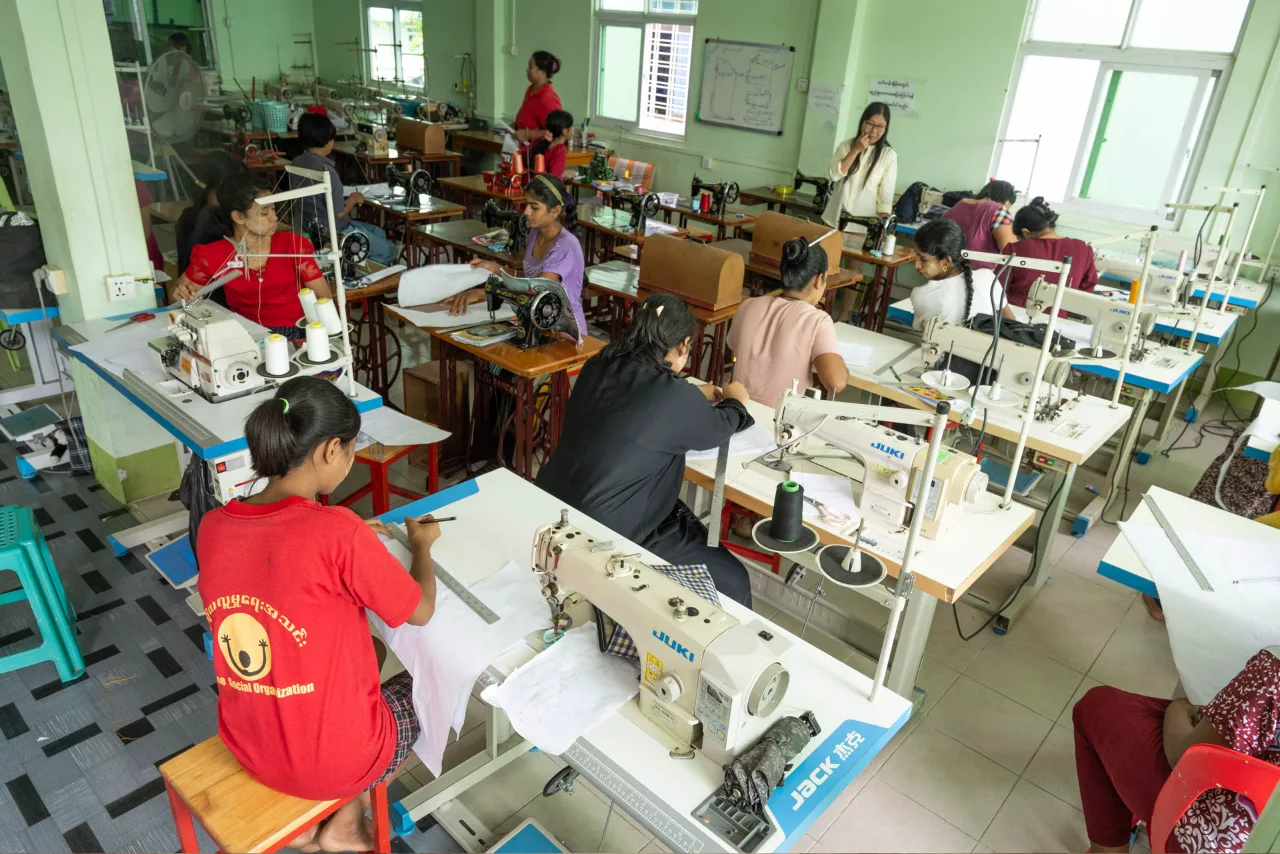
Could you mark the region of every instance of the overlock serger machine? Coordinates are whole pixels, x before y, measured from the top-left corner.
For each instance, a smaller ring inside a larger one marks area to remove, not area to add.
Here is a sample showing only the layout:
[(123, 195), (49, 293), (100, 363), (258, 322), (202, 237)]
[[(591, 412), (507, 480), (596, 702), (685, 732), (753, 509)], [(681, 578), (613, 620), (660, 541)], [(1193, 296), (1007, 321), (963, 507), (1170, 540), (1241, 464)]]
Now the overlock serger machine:
[(569, 297), (562, 284), (548, 279), (511, 277), (504, 273), (500, 276), (490, 275), (484, 287), (492, 322), (496, 321), (495, 313), (504, 302), (512, 306), (521, 333), (512, 343), (523, 350), (553, 340), (561, 332), (576, 341), (580, 340), (583, 331), (579, 330)]
[(224, 308), (207, 300), (172, 313), (169, 332), (172, 337), (161, 350), (161, 362), (168, 372), (212, 402), (220, 402), (245, 395), (264, 385), (266, 380), (256, 371), (261, 361), (260, 348), (238, 317)]
[(541, 581), (556, 627), (564, 630), (594, 619), (593, 608), (627, 630), (636, 645), (641, 670), (639, 711), (677, 744), (671, 753), (674, 758), (692, 757), (695, 748), (723, 766), (757, 741), (782, 714), (781, 706), (791, 677), (782, 659), (792, 643), (755, 620), (745, 623), (609, 542), (599, 543), (569, 523), (567, 511), (562, 511), (560, 522), (541, 527), (534, 536), (531, 566)]

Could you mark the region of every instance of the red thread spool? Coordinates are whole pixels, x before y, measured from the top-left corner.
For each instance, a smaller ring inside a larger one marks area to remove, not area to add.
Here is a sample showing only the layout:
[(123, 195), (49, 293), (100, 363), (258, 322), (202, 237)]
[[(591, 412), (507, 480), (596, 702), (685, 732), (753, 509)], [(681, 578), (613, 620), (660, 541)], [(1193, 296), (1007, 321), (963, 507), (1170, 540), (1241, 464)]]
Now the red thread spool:
[(522, 154), (518, 152), (512, 154), (512, 173), (518, 175), (524, 173), (524, 163)]
[(709, 193), (705, 192), (700, 194), (699, 203), (699, 211), (705, 213), (710, 211), (711, 205), (711, 197)]
[(535, 155), (534, 164), (534, 173), (546, 173), (545, 154), (540, 153)]

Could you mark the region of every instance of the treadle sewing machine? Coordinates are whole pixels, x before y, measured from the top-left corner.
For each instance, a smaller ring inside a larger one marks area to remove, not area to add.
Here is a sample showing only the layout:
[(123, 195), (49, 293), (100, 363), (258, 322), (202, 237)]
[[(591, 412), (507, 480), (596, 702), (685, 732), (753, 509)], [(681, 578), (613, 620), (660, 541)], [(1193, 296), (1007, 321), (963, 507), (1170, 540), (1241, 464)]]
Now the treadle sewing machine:
[(515, 314), (520, 333), (512, 343), (522, 349), (553, 341), (560, 332), (578, 341), (584, 331), (579, 330), (567, 293), (560, 283), (548, 279), (534, 278), (515, 278), (504, 273), (500, 276), (490, 275), (484, 287), (492, 322), (496, 322), (496, 312), (504, 302), (510, 304)]
[[(358, 267), (368, 259), (371, 249), (369, 239), (363, 232), (353, 229), (341, 235), (338, 247), (341, 263), (341, 272), (343, 280), (354, 281), (361, 277)], [(307, 232), (315, 247), (319, 250), (330, 242), (330, 238), (327, 227), (318, 219), (313, 219), (309, 225)], [(328, 266), (328, 258), (318, 252), (321, 268)]]
[[(1153, 311), (1139, 310), (1137, 306), (1106, 296), (1066, 287), (1061, 296), (1061, 308), (1071, 314), (1089, 319), (1089, 341), (1077, 341), (1079, 355), (1087, 358), (1108, 359), (1118, 357), (1131, 340), (1130, 361), (1140, 361), (1143, 357), (1145, 340), (1153, 328), (1156, 317)], [(1052, 307), (1059, 286), (1047, 283), (1042, 276), (1034, 282), (1028, 296), (1026, 306), (1029, 317), (1034, 318)], [(1140, 326), (1136, 335), (1130, 337), (1130, 327), (1136, 321)], [(1063, 334), (1071, 338), (1070, 329), (1063, 329)]]
[(828, 177), (807, 176), (797, 170), (794, 177), (793, 190), (798, 192), (806, 183), (814, 186), (814, 196), (813, 203), (815, 207), (825, 208), (828, 202), (832, 183)]
[(398, 188), (403, 192), (406, 204), (417, 205), (420, 196), (430, 194), (434, 186), (434, 178), (428, 170), (420, 169), (409, 171), (397, 170), (394, 164), (388, 164), (385, 173), (386, 182), (394, 198)]
[(257, 370), (262, 361), (260, 347), (237, 316), (219, 305), (205, 301), (170, 314), (173, 321), (168, 330), (171, 338), (152, 341), (152, 347), (159, 350), (162, 364), (169, 373), (215, 404), (251, 393), (267, 382)]
[(724, 217), (726, 205), (736, 203), (739, 199), (739, 185), (734, 182), (726, 182), (710, 183), (702, 181), (696, 174), (692, 178), (690, 194), (691, 206), (696, 209), (698, 197), (704, 191), (709, 193), (711, 197), (711, 203), (709, 212), (718, 217)]
[(526, 247), (529, 228), (528, 222), (522, 211), (501, 209), (493, 199), (487, 199), (482, 209), (482, 217), (487, 228), (493, 229), (500, 228), (508, 233), (507, 251), (513, 253), (523, 253)]
[(630, 211), (629, 227), (633, 230), (644, 228), (646, 220), (657, 216), (661, 207), (660, 197), (655, 193), (650, 192), (641, 194), (629, 188), (613, 190), (609, 195), (612, 208)]

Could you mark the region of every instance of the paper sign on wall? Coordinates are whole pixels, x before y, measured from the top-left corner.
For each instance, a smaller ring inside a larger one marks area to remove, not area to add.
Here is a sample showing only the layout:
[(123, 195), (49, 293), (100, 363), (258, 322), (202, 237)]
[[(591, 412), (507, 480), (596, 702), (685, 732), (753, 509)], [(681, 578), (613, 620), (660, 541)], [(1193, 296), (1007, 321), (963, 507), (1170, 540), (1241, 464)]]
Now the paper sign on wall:
[(915, 107), (916, 85), (914, 81), (884, 78), (873, 78), (870, 83), (867, 99), (868, 103), (878, 101), (888, 104), (893, 112), (908, 115), (914, 115), (916, 111)]
[(843, 84), (831, 85), (817, 84), (810, 84), (808, 99), (807, 112), (812, 115), (839, 115), (843, 94)]

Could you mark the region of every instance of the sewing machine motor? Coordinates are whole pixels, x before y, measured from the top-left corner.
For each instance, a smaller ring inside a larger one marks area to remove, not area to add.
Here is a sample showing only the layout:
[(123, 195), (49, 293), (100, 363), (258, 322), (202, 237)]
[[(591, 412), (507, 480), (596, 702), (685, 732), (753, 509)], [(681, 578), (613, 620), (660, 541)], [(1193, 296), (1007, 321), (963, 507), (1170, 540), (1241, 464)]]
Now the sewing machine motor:
[(814, 186), (814, 195), (813, 204), (819, 208), (825, 208), (828, 202), (831, 188), (831, 180), (825, 177), (807, 176), (797, 170), (794, 177), (793, 190), (798, 192), (806, 183)]
[(734, 182), (726, 182), (710, 183), (704, 182), (695, 174), (692, 180), (690, 193), (691, 205), (696, 209), (697, 201), (700, 194), (705, 191), (711, 195), (711, 205), (710, 212), (717, 217), (724, 217), (726, 205), (736, 203), (739, 199), (739, 185)]
[(485, 203), (482, 209), (482, 217), (488, 229), (502, 228), (508, 233), (507, 252), (515, 254), (522, 254), (525, 250), (529, 230), (528, 221), (520, 210), (507, 210), (500, 208), (491, 197)]
[(564, 510), (559, 523), (541, 527), (534, 536), (531, 568), (538, 574), (557, 626), (570, 629), (564, 604), (574, 592), (628, 632), (636, 647), (641, 673), (638, 706), (643, 715), (676, 742), (671, 756), (689, 759), (696, 748), (722, 766), (756, 742), (782, 714), (780, 709), (791, 677), (781, 660), (792, 644), (754, 620), (746, 624), (641, 561), (594, 539), (569, 524)]
[(405, 203), (411, 206), (416, 206), (421, 195), (430, 195), (434, 185), (434, 179), (430, 172), (423, 169), (418, 169), (411, 172), (398, 170), (394, 164), (388, 164), (385, 173), (386, 182), (393, 195), (398, 188), (403, 190)]
[(236, 398), (254, 391), (266, 382), (257, 369), (262, 362), (260, 347), (237, 317), (228, 310), (214, 303), (204, 301), (174, 313), (174, 322), (169, 328), (172, 341), (161, 350), (161, 362), (169, 373), (214, 403)]

